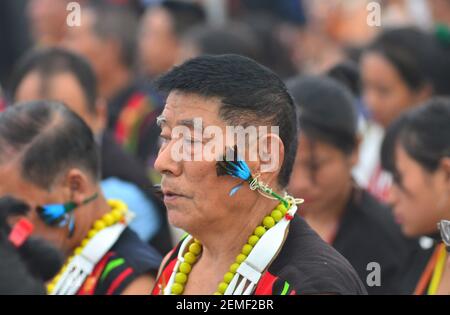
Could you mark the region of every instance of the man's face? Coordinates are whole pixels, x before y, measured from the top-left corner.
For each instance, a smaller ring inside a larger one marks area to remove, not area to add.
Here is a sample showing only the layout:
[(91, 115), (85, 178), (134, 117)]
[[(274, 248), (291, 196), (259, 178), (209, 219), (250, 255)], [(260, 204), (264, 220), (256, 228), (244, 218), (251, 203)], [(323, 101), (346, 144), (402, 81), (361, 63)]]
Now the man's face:
[(0, 196), (9, 195), (25, 202), (29, 205), (31, 210), (27, 217), (34, 224), (34, 229), (33, 234), (41, 237), (52, 243), (60, 249), (66, 248), (66, 245), (68, 232), (66, 228), (51, 227), (45, 224), (38, 215), (35, 207), (49, 204), (60, 203), (64, 203), (70, 200), (70, 196), (63, 185), (56, 185), (50, 190), (46, 190), (39, 187), (22, 178), (20, 171), (19, 162), (13, 161), (0, 166), (0, 178), (9, 179), (0, 181)]
[(31, 25), (31, 30), (36, 40), (42, 41), (46, 44), (54, 44), (51, 40), (59, 40), (64, 34), (67, 28), (66, 19), (68, 12), (66, 9), (67, 5), (67, 1), (39, 0), (30, 0), (27, 5), (27, 12)]
[(103, 128), (101, 120), (95, 113), (89, 111), (86, 97), (85, 96), (79, 83), (74, 76), (69, 73), (61, 73), (53, 75), (44, 83), (41, 75), (36, 72), (31, 72), (21, 82), (14, 97), (16, 102), (20, 102), (31, 101), (41, 99), (47, 99), (62, 102), (69, 108), (81, 117), (95, 133), (99, 132)]
[[(220, 103), (218, 99), (201, 97), (201, 96), (173, 91), (168, 96), (165, 108), (161, 116), (166, 120), (161, 125), (161, 132), (162, 144), (154, 167), (162, 174), (162, 187), (164, 194), (164, 202), (167, 208), (169, 221), (173, 225), (189, 231), (216, 224), (220, 224), (225, 218), (245, 209), (250, 203), (255, 201), (257, 194), (249, 190), (248, 186), (245, 186), (230, 198), (229, 191), (241, 181), (229, 176), (216, 176), (216, 160), (210, 161), (203, 160), (197, 161), (188, 161), (182, 160), (178, 162), (174, 159), (172, 149), (180, 139), (172, 137), (172, 129), (178, 126), (184, 125), (195, 118), (202, 118), (203, 128), (214, 125), (219, 127), (225, 135), (226, 123), (219, 118), (218, 112)], [(191, 142), (201, 141), (208, 142), (208, 140), (197, 138), (193, 133), (190, 138), (181, 139), (186, 146), (191, 147)], [(223, 148), (217, 151), (217, 155), (223, 154)]]

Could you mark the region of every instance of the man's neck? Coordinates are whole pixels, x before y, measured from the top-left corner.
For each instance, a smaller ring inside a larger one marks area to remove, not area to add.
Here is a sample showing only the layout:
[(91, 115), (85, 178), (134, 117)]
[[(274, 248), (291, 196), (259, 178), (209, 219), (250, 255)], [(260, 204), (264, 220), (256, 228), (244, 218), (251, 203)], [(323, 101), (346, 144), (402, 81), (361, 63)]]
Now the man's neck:
[(221, 225), (209, 230), (199, 237), (203, 245), (202, 259), (217, 264), (224, 263), (229, 266), (233, 262), (235, 258), (241, 251), (243, 245), (247, 243), (249, 236), (253, 234), (254, 229), (261, 223), (265, 215), (269, 215), (279, 202), (274, 200), (270, 200), (260, 195), (250, 208), (239, 210), (240, 217), (230, 216), (228, 220), (221, 222)]

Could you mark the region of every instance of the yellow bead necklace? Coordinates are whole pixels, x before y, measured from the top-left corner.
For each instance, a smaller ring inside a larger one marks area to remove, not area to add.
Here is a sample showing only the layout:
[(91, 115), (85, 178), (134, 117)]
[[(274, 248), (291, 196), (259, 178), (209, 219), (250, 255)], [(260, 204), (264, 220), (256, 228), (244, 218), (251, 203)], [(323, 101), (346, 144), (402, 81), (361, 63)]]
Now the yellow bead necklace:
[[(228, 287), (241, 263), (248, 257), (259, 240), (264, 234), (285, 216), (289, 216), (286, 206), (281, 202), (271, 213), (270, 215), (264, 217), (262, 224), (256, 227), (252, 235), (248, 239), (247, 243), (243, 246), (240, 254), (236, 256), (235, 262), (230, 266), (229, 271), (225, 273), (223, 279), (219, 284), (215, 293), (215, 295), (223, 295)], [(184, 260), (179, 266), (178, 270), (175, 276), (174, 282), (171, 288), (171, 293), (175, 295), (181, 295), (183, 292), (188, 279), (188, 275), (202, 251), (202, 245), (198, 240), (194, 239), (192, 243), (189, 245), (188, 250), (183, 256)]]

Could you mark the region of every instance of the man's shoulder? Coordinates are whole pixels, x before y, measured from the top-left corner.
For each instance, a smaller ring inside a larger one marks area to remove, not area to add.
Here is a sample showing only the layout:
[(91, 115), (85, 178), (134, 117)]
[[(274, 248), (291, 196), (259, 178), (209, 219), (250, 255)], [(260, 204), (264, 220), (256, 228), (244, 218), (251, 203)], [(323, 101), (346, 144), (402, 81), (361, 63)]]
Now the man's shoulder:
[(365, 289), (356, 272), (346, 259), (333, 248), (322, 240), (309, 226), (301, 217), (296, 216), (292, 222), (288, 236), (282, 250), (268, 271), (290, 283), (298, 294), (366, 294)]
[(126, 228), (116, 243), (111, 249), (111, 252), (114, 252), (116, 256), (124, 259), (130, 267), (139, 272), (145, 273), (150, 271), (156, 273), (157, 269), (158, 269), (162, 259), (161, 255), (151, 246), (140, 239), (135, 232), (128, 228)]
[(98, 295), (120, 294), (135, 280), (142, 275), (147, 274), (155, 276), (161, 259), (161, 257), (152, 247), (141, 241), (135, 233), (127, 227), (117, 241), (95, 267), (92, 275), (96, 280), (93, 294)]

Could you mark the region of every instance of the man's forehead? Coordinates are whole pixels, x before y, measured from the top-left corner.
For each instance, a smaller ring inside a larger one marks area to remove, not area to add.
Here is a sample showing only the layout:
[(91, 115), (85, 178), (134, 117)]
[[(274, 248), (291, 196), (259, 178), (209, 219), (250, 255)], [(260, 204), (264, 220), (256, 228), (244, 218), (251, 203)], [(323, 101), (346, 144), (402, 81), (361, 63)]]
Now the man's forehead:
[(220, 102), (219, 98), (205, 97), (195, 94), (175, 91), (170, 93), (167, 99), (166, 104), (162, 113), (157, 120), (159, 125), (167, 124), (171, 126), (180, 125), (193, 125), (194, 119), (201, 118), (205, 125), (212, 124), (220, 124), (221, 120), (218, 114), (219, 112)]

